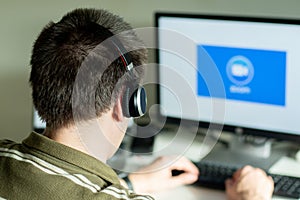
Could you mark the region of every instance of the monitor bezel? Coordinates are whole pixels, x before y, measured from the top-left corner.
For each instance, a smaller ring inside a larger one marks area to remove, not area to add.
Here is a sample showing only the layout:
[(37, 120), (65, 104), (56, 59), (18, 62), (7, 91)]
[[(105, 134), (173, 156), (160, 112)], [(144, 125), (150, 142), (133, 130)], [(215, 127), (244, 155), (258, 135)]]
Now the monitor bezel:
[[(245, 16), (227, 15), (205, 14), (176, 13), (164, 12), (156, 12), (154, 16), (155, 18), (155, 27), (159, 29), (159, 18), (162, 17), (190, 18), (198, 18), (212, 20), (242, 21), (247, 22), (273, 23), (278, 24), (300, 25), (300, 19), (275, 18), (265, 17), (253, 17)], [(252, 136), (264, 137), (277, 140), (282, 140), (300, 143), (300, 135), (295, 134), (286, 132), (273, 131), (261, 129), (257, 129), (246, 127), (240, 126), (236, 126), (225, 124), (214, 124), (218, 127), (223, 127), (222, 130), (233, 134), (254, 135)], [(162, 115), (162, 114), (158, 108), (158, 118), (166, 118), (166, 124), (179, 124), (180, 122), (184, 122), (184, 124), (191, 124), (195, 125), (195, 122), (199, 124), (198, 128), (210, 128), (215, 126), (213, 125), (212, 127), (212, 123), (200, 121), (196, 121), (188, 119), (181, 119)], [(160, 66), (159, 49), (159, 40), (158, 31), (156, 31), (155, 38), (156, 45), (155, 54), (155, 60), (159, 69)], [(157, 79), (158, 83), (156, 88), (156, 92), (157, 102), (160, 106), (160, 89), (159, 85), (160, 81), (160, 72), (157, 68)]]

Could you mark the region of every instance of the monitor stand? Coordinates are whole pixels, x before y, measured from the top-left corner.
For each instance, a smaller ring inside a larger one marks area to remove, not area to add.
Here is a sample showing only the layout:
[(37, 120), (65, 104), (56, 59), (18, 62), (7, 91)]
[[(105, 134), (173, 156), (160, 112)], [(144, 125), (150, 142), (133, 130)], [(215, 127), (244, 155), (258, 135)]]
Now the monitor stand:
[(250, 136), (246, 139), (246, 136), (242, 135), (237, 135), (231, 134), (228, 147), (221, 144), (217, 144), (207, 156), (202, 160), (211, 161), (216, 161), (218, 162), (236, 166), (241, 167), (245, 165), (250, 165), (261, 168), (267, 170), (276, 162), (282, 157), (288, 154), (289, 149), (285, 146), (284, 148), (272, 148), (272, 141), (266, 138)]
[(270, 139), (262, 137), (258, 137), (250, 135), (233, 135), (229, 143), (229, 145), (230, 151), (236, 153), (241, 154), (247, 156), (254, 156), (258, 158), (262, 158), (266, 159), (270, 157), (271, 155), (272, 147), (271, 149), (272, 143)]

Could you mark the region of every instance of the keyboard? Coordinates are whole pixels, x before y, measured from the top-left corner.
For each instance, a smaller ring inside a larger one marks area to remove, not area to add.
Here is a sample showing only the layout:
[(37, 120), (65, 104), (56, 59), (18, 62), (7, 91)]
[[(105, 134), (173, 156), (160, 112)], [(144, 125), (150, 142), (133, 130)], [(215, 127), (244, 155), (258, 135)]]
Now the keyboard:
[[(226, 165), (222, 163), (211, 162), (207, 161), (202, 161), (197, 163), (194, 163), (200, 171), (199, 180), (194, 184), (201, 186), (215, 189), (219, 189), (224, 190), (225, 188), (225, 180), (232, 177), (232, 175), (238, 168), (235, 166)], [(274, 189), (273, 195), (282, 196), (290, 198), (300, 199), (300, 177), (294, 177), (282, 175), (268, 173), (273, 179), (275, 184)]]

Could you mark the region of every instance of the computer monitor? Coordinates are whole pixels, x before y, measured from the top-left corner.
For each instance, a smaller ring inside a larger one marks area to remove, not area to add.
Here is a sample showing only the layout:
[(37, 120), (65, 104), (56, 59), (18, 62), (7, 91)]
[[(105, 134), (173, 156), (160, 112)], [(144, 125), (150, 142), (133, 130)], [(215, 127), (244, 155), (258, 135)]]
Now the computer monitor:
[(223, 126), (221, 130), (242, 134), (300, 142), (300, 53), (300, 20), (255, 18), (231, 16), (161, 13), (155, 13), (155, 21), (157, 29), (157, 51), (158, 75), (158, 101), (160, 105), (159, 114), (167, 119), (167, 123), (177, 123), (183, 120), (196, 122), (201, 127), (207, 128), (212, 124)]

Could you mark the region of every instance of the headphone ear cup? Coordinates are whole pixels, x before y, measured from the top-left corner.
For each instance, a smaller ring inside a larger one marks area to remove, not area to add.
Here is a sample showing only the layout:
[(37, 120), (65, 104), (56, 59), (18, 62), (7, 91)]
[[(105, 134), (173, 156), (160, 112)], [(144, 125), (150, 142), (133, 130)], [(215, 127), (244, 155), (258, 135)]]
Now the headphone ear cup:
[(124, 94), (122, 99), (122, 103), (123, 115), (126, 117), (139, 117), (145, 114), (146, 110), (147, 101), (146, 92), (144, 88), (137, 85), (136, 87), (132, 86), (129, 86), (125, 89)]

